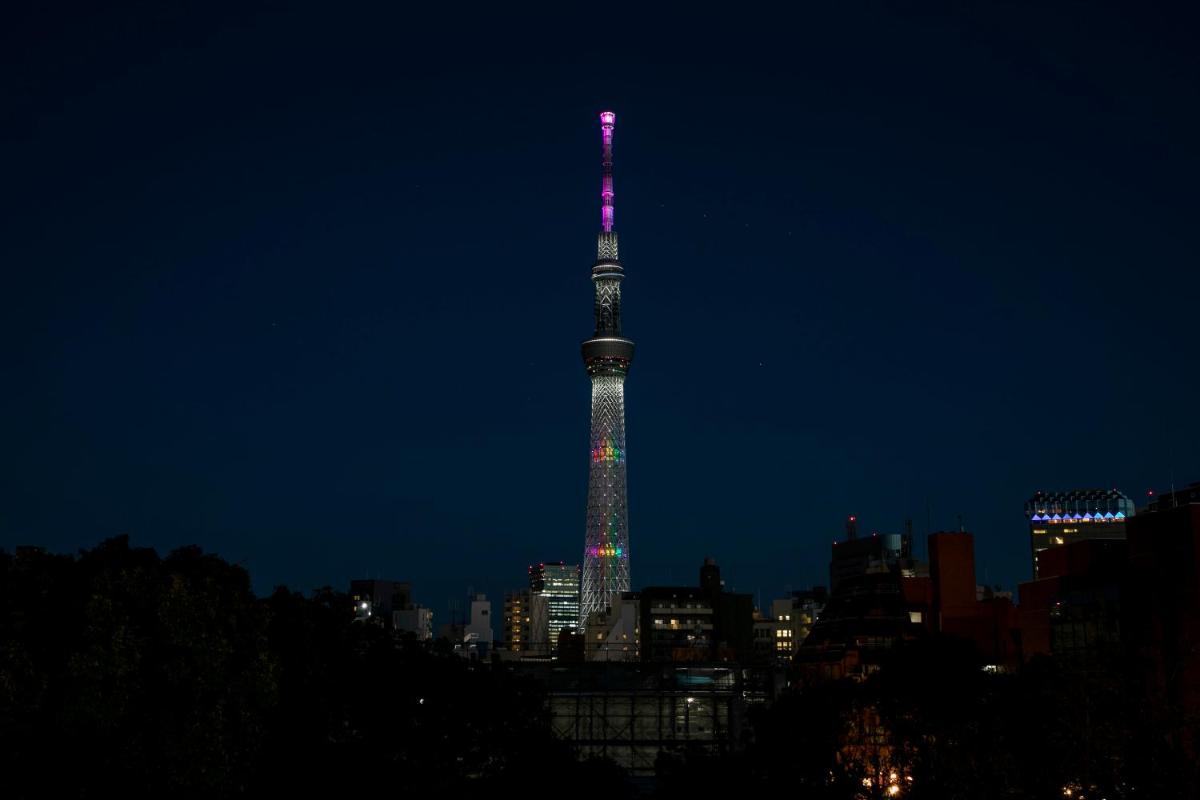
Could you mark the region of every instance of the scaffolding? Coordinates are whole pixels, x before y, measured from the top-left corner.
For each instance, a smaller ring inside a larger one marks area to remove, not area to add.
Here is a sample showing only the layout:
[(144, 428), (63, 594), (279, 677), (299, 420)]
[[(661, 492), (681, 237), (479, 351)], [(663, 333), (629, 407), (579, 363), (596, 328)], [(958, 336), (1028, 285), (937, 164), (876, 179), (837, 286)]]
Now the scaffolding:
[(546, 674), (551, 725), (555, 735), (572, 743), (581, 757), (605, 757), (613, 760), (634, 778), (653, 778), (659, 753), (677, 753), (697, 749), (718, 753), (742, 744), (746, 709), (751, 705), (765, 703), (772, 695), (769, 675), (731, 663), (695, 665), (599, 662), (552, 667)]

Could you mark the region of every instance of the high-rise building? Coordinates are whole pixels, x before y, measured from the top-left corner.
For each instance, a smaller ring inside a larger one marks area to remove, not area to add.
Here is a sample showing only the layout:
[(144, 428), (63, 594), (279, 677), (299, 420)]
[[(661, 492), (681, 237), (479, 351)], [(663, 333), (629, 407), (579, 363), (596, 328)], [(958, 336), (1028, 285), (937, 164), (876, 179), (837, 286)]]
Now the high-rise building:
[(602, 137), (602, 229), (598, 236), (597, 259), (591, 271), (595, 290), (593, 336), (582, 343), (582, 357), (592, 384), (591, 399), (590, 462), (581, 605), (578, 627), (584, 630), (589, 614), (606, 611), (631, 585), (627, 497), (624, 383), (634, 352), (634, 343), (621, 335), (621, 285), (624, 273), (619, 259), (617, 234), (613, 229), (613, 201), (612, 142), (615, 114), (607, 110), (600, 114)]
[(528, 589), (506, 592), (504, 599), (504, 615), (499, 640), (503, 650), (517, 652), (528, 649), (531, 644), (532, 635), (530, 630), (532, 618), (531, 616), (532, 594)]
[(1029, 525), (1033, 573), (1035, 581), (1039, 576), (1038, 555), (1045, 549), (1087, 539), (1126, 539), (1125, 520), (1136, 512), (1131, 499), (1116, 489), (1085, 489), (1059, 492), (1037, 492), (1025, 505), (1025, 512)]
[(504, 603), (504, 616), (502, 637), (504, 649), (510, 652), (524, 653), (528, 656), (549, 658), (553, 651), (549, 644), (548, 599), (529, 588), (511, 592), (506, 595)]
[(559, 633), (566, 628), (577, 628), (580, 623), (581, 572), (579, 565), (567, 565), (562, 562), (544, 563), (529, 566), (530, 591), (545, 600), (546, 608), (549, 652), (556, 652)]

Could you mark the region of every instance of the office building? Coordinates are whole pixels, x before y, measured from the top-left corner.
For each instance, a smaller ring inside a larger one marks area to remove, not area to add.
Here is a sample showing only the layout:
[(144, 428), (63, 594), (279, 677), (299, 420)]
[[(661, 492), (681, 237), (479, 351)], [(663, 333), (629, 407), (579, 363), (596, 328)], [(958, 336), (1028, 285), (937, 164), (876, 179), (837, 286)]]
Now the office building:
[(1126, 535), (1126, 520), (1136, 512), (1133, 503), (1126, 495), (1115, 489), (1083, 489), (1058, 492), (1038, 492), (1025, 503), (1025, 513), (1029, 528), (1033, 578), (1039, 578), (1039, 553), (1047, 549), (1087, 539), (1124, 539)]
[(546, 606), (548, 643), (551, 652), (556, 651), (559, 634), (563, 629), (578, 627), (580, 623), (581, 571), (579, 565), (569, 565), (562, 562), (544, 562), (529, 567), (528, 572), (531, 592), (544, 599)]

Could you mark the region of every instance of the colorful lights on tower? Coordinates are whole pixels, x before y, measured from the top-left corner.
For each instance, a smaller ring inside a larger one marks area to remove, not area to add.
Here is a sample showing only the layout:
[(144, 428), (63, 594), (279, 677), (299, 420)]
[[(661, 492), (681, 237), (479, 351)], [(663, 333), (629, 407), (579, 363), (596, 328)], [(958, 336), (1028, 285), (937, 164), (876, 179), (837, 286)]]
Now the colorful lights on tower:
[(581, 591), (580, 626), (585, 625), (589, 614), (610, 608), (623, 592), (630, 591), (630, 569), (626, 471), (627, 461), (624, 408), (624, 381), (634, 354), (634, 342), (622, 336), (620, 306), (624, 271), (619, 259), (617, 234), (614, 230), (614, 204), (612, 148), (615, 114), (609, 110), (600, 114), (602, 141), (602, 225), (597, 244), (597, 259), (591, 270), (595, 294), (593, 336), (582, 344), (582, 357), (592, 384), (590, 452), (587, 515)]
[(614, 204), (612, 150), (612, 140), (615, 121), (615, 113), (606, 111), (600, 114), (602, 134), (603, 151), (602, 168), (602, 231), (611, 233), (614, 223)]

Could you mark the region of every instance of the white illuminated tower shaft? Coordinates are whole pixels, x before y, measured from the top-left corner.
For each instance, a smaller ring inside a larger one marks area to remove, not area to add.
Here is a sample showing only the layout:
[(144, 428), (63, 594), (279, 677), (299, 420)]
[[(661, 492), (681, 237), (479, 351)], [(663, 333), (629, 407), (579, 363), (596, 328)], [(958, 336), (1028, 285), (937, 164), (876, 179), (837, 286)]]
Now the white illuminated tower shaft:
[(630, 591), (630, 548), (628, 524), (624, 403), (624, 381), (634, 353), (634, 342), (622, 337), (620, 307), (623, 269), (619, 261), (617, 234), (613, 229), (612, 139), (615, 114), (603, 111), (600, 115), (603, 141), (602, 228), (598, 238), (597, 260), (592, 269), (592, 279), (595, 286), (595, 328), (593, 336), (582, 344), (582, 356), (592, 383), (590, 459), (586, 531), (581, 592), (581, 628), (591, 612), (602, 611), (614, 604), (621, 593)]

